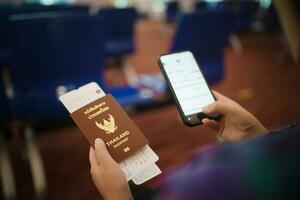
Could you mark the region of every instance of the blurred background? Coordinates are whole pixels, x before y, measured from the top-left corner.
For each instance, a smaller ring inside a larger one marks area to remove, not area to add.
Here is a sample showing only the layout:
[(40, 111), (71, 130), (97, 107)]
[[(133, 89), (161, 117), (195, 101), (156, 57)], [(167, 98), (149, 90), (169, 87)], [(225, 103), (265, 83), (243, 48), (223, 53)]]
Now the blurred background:
[[(212, 131), (202, 126), (190, 128), (183, 125), (168, 89), (160, 72), (157, 61), (159, 55), (176, 51), (191, 50), (198, 61), (207, 80), (211, 87), (239, 103), (255, 115), (269, 130), (300, 119), (300, 86), (299, 82), (300, 70), (299, 62), (300, 56), (299, 1), (295, 0), (229, 0), (225, 1), (205, 0), (201, 1), (193, 0), (170, 1), (158, 0), (0, 0), (0, 131), (0, 199), (99, 199), (100, 196), (93, 185), (90, 177), (88, 157), (89, 144), (71, 120), (67, 112), (58, 100), (59, 96), (86, 83), (96, 81), (107, 93), (111, 93), (124, 108), (149, 140), (151, 146), (160, 158), (158, 165), (164, 171), (186, 161), (197, 148), (216, 143), (216, 138)], [(163, 174), (142, 185), (143, 188), (158, 188)]]

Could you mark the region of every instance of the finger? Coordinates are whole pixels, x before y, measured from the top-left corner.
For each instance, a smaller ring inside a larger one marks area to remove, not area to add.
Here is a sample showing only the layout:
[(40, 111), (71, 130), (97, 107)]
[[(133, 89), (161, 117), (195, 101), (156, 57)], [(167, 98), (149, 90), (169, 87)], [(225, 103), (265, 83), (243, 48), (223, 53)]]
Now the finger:
[(211, 120), (207, 118), (204, 118), (202, 121), (202, 122), (204, 125), (209, 127), (213, 129), (214, 131), (218, 132), (220, 127), (219, 126), (218, 122), (214, 121), (216, 120)]
[(109, 165), (113, 162), (116, 162), (113, 159), (110, 155), (106, 148), (105, 143), (99, 138), (98, 137), (95, 141), (95, 152), (96, 158), (98, 162), (101, 165), (99, 166), (104, 165)]
[(99, 167), (99, 164), (96, 157), (94, 149), (91, 147), (90, 148), (89, 155), (89, 159), (91, 168), (91, 172), (94, 171)]
[(213, 95), (214, 95), (217, 100), (224, 98), (227, 98), (225, 96), (218, 92), (214, 90), (212, 90)]
[(233, 108), (229, 107), (229, 105), (225, 103), (220, 101), (217, 101), (213, 103), (206, 106), (202, 109), (202, 113), (203, 112), (207, 114), (212, 113), (218, 113), (223, 115), (227, 115), (231, 113)]
[(218, 92), (213, 90), (212, 92), (214, 96), (218, 102), (225, 102), (226, 103), (232, 101), (232, 100)]
[(213, 90), (214, 91), (212, 91), (214, 95), (218, 102), (222, 102), (225, 103), (230, 104), (234, 103), (232, 104), (237, 104), (235, 101), (225, 96), (218, 92)]

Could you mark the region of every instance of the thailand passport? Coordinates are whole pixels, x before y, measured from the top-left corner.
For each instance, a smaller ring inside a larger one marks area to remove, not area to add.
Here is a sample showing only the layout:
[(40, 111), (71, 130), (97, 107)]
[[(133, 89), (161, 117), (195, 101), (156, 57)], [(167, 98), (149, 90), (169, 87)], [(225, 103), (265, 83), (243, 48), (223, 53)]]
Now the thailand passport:
[(94, 142), (96, 138), (101, 138), (106, 144), (106, 146), (111, 156), (118, 162), (122, 161), (130, 156), (138, 150), (148, 144), (148, 141), (135, 124), (123, 109), (110, 94), (104, 95), (106, 96), (100, 98), (72, 113), (71, 114), (72, 119), (74, 120), (76, 124), (84, 134), (94, 148)]

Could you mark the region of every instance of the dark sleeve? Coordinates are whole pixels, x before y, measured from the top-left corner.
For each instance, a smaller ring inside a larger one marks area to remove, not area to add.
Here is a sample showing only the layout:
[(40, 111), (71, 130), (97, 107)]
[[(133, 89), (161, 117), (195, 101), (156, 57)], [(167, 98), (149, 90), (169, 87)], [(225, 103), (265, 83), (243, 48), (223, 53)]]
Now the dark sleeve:
[(166, 176), (162, 188), (156, 198), (157, 200), (164, 199), (173, 199), (171, 200), (182, 199), (188, 200), (197, 199), (286, 199), (288, 196), (297, 195), (298, 191), (296, 187), (298, 187), (300, 178), (299, 170), (300, 164), (300, 132), (297, 124), (293, 124), (284, 128), (273, 131), (264, 137), (250, 140), (238, 143), (231, 143), (220, 145), (198, 153), (194, 157), (190, 162), (180, 167)]

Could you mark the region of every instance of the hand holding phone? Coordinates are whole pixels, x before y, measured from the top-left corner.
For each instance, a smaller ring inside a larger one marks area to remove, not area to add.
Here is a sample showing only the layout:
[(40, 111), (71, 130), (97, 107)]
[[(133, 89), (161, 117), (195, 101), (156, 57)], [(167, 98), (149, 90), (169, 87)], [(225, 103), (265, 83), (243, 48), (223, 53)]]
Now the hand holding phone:
[(202, 108), (216, 101), (212, 93), (192, 53), (188, 51), (183, 52), (173, 53), (160, 56), (159, 61), (159, 65), (164, 76), (171, 91), (176, 103), (183, 121), (186, 125), (191, 126), (202, 124), (202, 119), (206, 118), (213, 119), (217, 119), (221, 116), (218, 114), (210, 114), (208, 115), (202, 112)]

